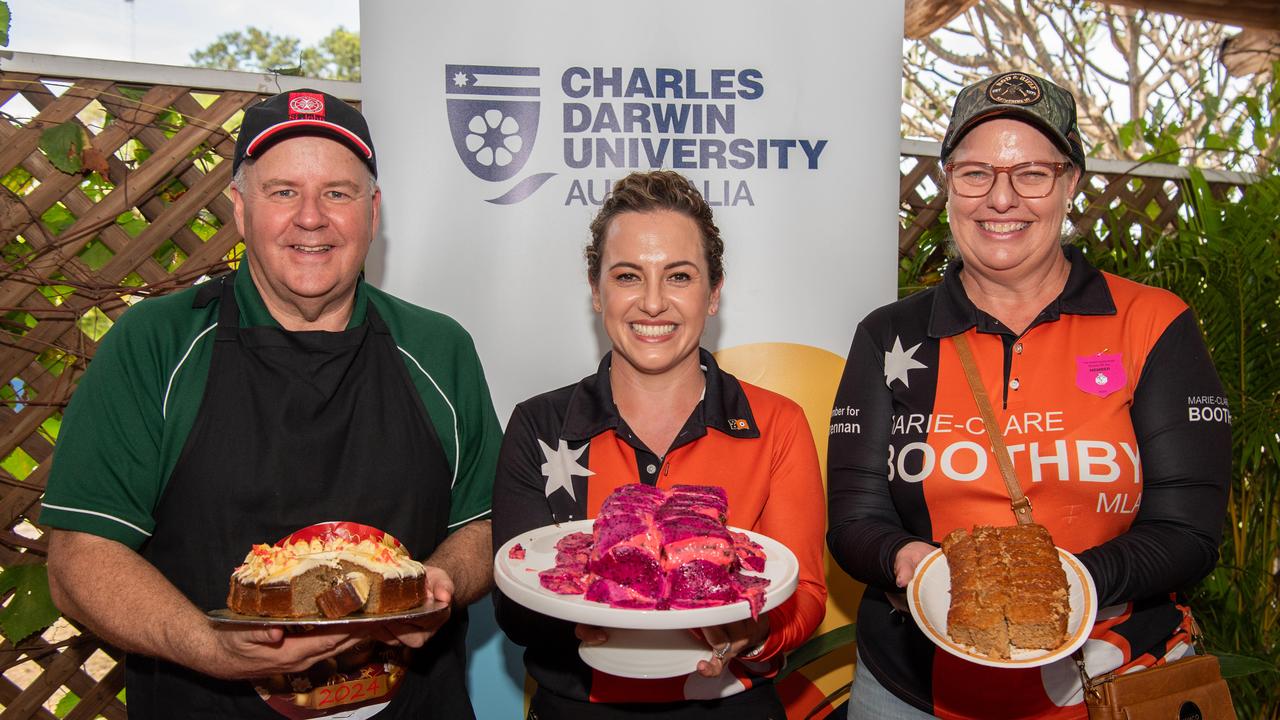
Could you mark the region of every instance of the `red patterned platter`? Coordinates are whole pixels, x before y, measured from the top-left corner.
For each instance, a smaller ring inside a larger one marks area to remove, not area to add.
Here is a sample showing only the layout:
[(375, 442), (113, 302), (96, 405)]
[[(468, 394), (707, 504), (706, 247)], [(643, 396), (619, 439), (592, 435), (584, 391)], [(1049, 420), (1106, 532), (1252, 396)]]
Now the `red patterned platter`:
[(311, 525), (296, 531), (276, 542), (275, 546), (282, 546), (300, 541), (309, 542), (314, 539), (327, 540), (333, 538), (341, 538), (357, 543), (365, 539), (380, 542), (388, 537), (392, 546), (403, 549), (403, 544), (393, 537), (381, 530), (370, 526), (352, 522), (342, 521), (328, 521)]

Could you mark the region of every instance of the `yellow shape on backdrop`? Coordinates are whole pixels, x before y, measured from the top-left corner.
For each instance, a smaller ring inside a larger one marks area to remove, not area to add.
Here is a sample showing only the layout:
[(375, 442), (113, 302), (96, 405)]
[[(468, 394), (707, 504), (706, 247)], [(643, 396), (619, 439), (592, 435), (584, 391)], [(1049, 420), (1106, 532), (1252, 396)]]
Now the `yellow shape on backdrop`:
[[(720, 367), (742, 380), (786, 396), (802, 406), (809, 422), (817, 448), (825, 487), (829, 418), (835, 395), (845, 364), (845, 359), (824, 349), (794, 343), (756, 343), (719, 350), (715, 355)], [(853, 622), (865, 585), (853, 580), (836, 565), (828, 551), (824, 554), (828, 591), (827, 614), (816, 633), (820, 634)], [(805, 674), (823, 693), (831, 693), (852, 679), (852, 652), (838, 651), (833, 656), (815, 664)]]

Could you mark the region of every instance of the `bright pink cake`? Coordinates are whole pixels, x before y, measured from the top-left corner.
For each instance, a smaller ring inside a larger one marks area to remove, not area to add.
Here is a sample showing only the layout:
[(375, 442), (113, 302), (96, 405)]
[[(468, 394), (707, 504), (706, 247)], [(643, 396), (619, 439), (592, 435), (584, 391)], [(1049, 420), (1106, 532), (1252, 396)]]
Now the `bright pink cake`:
[(728, 506), (726, 492), (718, 486), (677, 485), (667, 491), (641, 484), (624, 485), (604, 500), (591, 534), (573, 533), (557, 542), (556, 566), (539, 574), (542, 587), (560, 594), (584, 594), (586, 599), (621, 608), (644, 609), (681, 609), (719, 606), (747, 600), (755, 617), (763, 605), (768, 579), (741, 574), (740, 570), (763, 571), (765, 564), (764, 550), (744, 533), (729, 531), (725, 524)]

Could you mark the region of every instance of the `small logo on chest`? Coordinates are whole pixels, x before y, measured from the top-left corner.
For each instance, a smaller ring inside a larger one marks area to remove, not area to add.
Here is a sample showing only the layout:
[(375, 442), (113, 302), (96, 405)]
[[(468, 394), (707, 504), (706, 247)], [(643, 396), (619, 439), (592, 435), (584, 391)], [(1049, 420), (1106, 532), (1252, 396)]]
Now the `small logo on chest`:
[(1082, 356), (1076, 357), (1076, 387), (1083, 391), (1103, 398), (1123, 388), (1127, 379), (1121, 353), (1106, 354), (1100, 353), (1095, 355)]

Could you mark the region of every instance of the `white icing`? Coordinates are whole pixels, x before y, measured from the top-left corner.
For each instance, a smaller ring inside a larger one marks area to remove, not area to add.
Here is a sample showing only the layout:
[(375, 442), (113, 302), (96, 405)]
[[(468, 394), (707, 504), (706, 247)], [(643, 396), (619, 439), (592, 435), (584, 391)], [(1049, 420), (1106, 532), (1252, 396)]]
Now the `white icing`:
[(364, 574), (357, 572), (350, 572), (344, 578), (349, 582), (356, 593), (362, 605), (368, 601), (370, 589), (370, 584), (368, 579)]
[(317, 567), (339, 568), (342, 560), (357, 565), (388, 579), (422, 576), (425, 572), (422, 564), (409, 557), (402, 548), (368, 539), (355, 542), (342, 538), (332, 537), (325, 540), (318, 538), (277, 546), (261, 544), (253, 546), (242, 564), (233, 571), (232, 579), (244, 584), (267, 584), (287, 581)]

